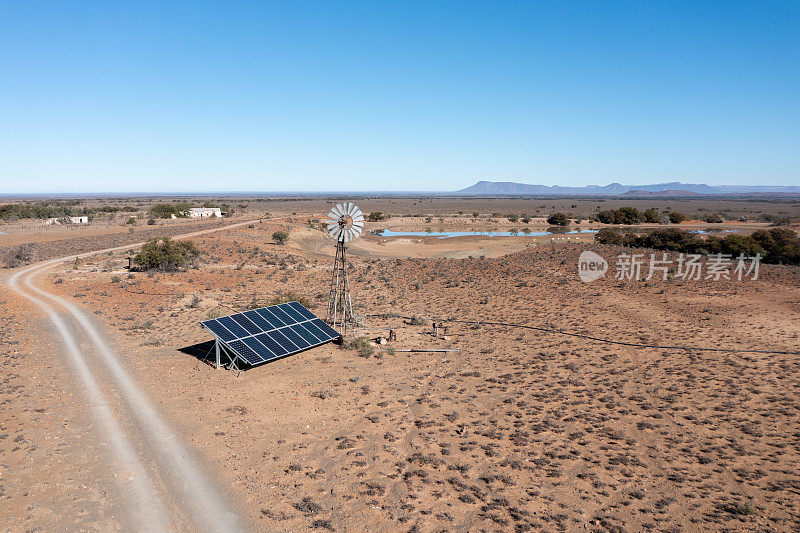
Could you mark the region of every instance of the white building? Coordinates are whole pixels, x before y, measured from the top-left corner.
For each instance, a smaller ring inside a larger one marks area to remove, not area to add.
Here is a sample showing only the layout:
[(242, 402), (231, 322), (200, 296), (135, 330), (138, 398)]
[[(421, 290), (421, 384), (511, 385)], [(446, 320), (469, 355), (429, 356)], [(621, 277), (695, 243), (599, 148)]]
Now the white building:
[(71, 224), (88, 224), (88, 216), (70, 216), (69, 219)]
[(190, 208), (188, 215), (191, 218), (203, 218), (222, 217), (222, 213), (220, 208)]

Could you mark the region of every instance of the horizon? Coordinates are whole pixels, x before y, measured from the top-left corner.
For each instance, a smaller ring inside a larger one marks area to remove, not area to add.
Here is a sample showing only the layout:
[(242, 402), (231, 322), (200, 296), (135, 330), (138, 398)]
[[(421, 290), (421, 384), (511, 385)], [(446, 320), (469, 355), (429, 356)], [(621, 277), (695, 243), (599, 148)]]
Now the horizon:
[(76, 6), (54, 3), (1, 4), (0, 62), (5, 74), (0, 93), (0, 195), (125, 194), (261, 194), (448, 193), (482, 180), (581, 187), (602, 183), (651, 184), (678, 181), (687, 184), (796, 186), (800, 179), (800, 34), (800, 3), (732, 5), (703, 2), (681, 7), (670, 3), (560, 6), (525, 3), (488, 4), (480, 2), (388, 5), (307, 3), (246, 6), (225, 4), (168, 5), (152, 2), (116, 6), (97, 2)]

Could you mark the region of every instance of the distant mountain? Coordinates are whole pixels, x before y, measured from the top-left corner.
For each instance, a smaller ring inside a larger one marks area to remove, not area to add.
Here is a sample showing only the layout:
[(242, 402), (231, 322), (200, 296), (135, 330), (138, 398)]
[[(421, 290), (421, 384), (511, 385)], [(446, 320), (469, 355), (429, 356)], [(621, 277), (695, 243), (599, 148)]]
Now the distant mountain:
[(727, 185), (713, 186), (705, 184), (686, 184), (678, 182), (674, 182), (646, 185), (623, 185), (615, 182), (605, 186), (592, 185), (580, 187), (535, 185), (513, 182), (478, 181), (476, 184), (456, 192), (455, 194), (499, 196), (524, 195), (538, 196), (553, 195), (626, 196), (669, 196), (720, 195), (770, 193), (794, 195), (800, 195), (800, 186), (741, 186)]

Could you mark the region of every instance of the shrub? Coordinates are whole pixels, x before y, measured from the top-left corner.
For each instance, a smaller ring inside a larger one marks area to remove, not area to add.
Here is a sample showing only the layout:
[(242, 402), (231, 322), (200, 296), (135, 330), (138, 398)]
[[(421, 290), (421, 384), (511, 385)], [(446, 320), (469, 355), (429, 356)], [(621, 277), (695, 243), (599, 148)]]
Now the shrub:
[(619, 231), (611, 228), (604, 228), (599, 230), (594, 239), (598, 244), (619, 245), (623, 245), (625, 241), (625, 235)]
[(708, 223), (723, 223), (724, 221), (723, 217), (721, 215), (717, 214), (710, 214), (712, 215), (707, 215), (703, 217), (703, 220)]
[(357, 351), (360, 357), (369, 358), (374, 354), (374, 347), (370, 343), (369, 338), (361, 336), (363, 337), (356, 337), (346, 342), (343, 346), (347, 349)]
[(384, 220), (388, 217), (387, 216), (381, 212), (372, 212), (367, 216), (367, 220), (370, 221), (374, 222)]
[(739, 235), (729, 235), (723, 238), (712, 236), (704, 239), (697, 235), (677, 228), (658, 230), (641, 235), (633, 234), (625, 234), (610, 228), (603, 228), (594, 238), (600, 244), (607, 244), (649, 248), (686, 253), (723, 253), (737, 258), (740, 254), (749, 257), (761, 254), (763, 263), (800, 265), (800, 238), (794, 231), (783, 228), (772, 228), (768, 230), (758, 230), (749, 236)]
[(648, 208), (644, 213), (645, 221), (648, 223), (661, 223), (661, 216), (659, 212), (654, 208)]
[(510, 222), (515, 223), (519, 220), (519, 215), (515, 214), (509, 214), (508, 213), (507, 218)]
[(276, 244), (283, 245), (288, 240), (289, 236), (288, 232), (282, 231), (275, 231), (272, 235), (272, 239)]
[(551, 215), (547, 218), (547, 223), (552, 225), (559, 226), (569, 226), (570, 221), (565, 213), (558, 212)]
[(31, 244), (21, 244), (12, 248), (6, 253), (5, 262), (7, 268), (14, 268), (31, 263), (35, 260), (36, 255), (34, 246)]
[(152, 217), (163, 218), (171, 218), (172, 215), (178, 216), (179, 212), (177, 208), (174, 204), (168, 203), (159, 203), (154, 205), (150, 208), (149, 213)]
[(130, 225), (134, 225), (138, 222), (137, 221), (136, 217), (130, 216), (126, 223), (126, 224)]
[(640, 223), (645, 221), (646, 219), (645, 215), (635, 208), (631, 207), (624, 207), (614, 210), (607, 210), (598, 212), (598, 219), (601, 223), (612, 224), (620, 224), (631, 225)]
[(150, 218), (147, 223), (149, 225), (154, 225), (156, 224), (156, 220), (154, 218)]
[(199, 256), (201, 252), (192, 241), (175, 241), (167, 236), (150, 238), (142, 247), (142, 251), (134, 256), (133, 262), (143, 270), (156, 270), (169, 271), (176, 270), (191, 263)]
[(668, 215), (671, 224), (678, 224), (686, 220), (687, 217), (683, 214), (679, 212), (670, 212)]

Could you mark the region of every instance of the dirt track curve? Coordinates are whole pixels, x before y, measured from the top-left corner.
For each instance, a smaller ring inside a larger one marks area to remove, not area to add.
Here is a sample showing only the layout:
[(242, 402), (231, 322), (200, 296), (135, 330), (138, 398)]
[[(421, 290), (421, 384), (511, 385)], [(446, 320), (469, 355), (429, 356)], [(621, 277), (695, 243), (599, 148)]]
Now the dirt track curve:
[[(231, 508), (224, 494), (216, 488), (148, 400), (87, 316), (80, 308), (60, 297), (47, 293), (35, 285), (36, 276), (61, 262), (102, 253), (124, 250), (142, 245), (142, 242), (49, 260), (23, 268), (8, 278), (9, 287), (38, 306), (51, 322), (57, 336), (62, 341), (65, 358), (80, 381), (80, 386), (109, 450), (115, 468), (127, 475), (117, 477), (123, 499), (119, 506), (129, 515), (118, 519), (125, 529), (154, 531), (195, 530), (234, 532), (243, 529), (241, 518)], [(174, 237), (181, 239), (234, 228), (258, 221), (247, 221), (220, 227), (193, 232)]]

